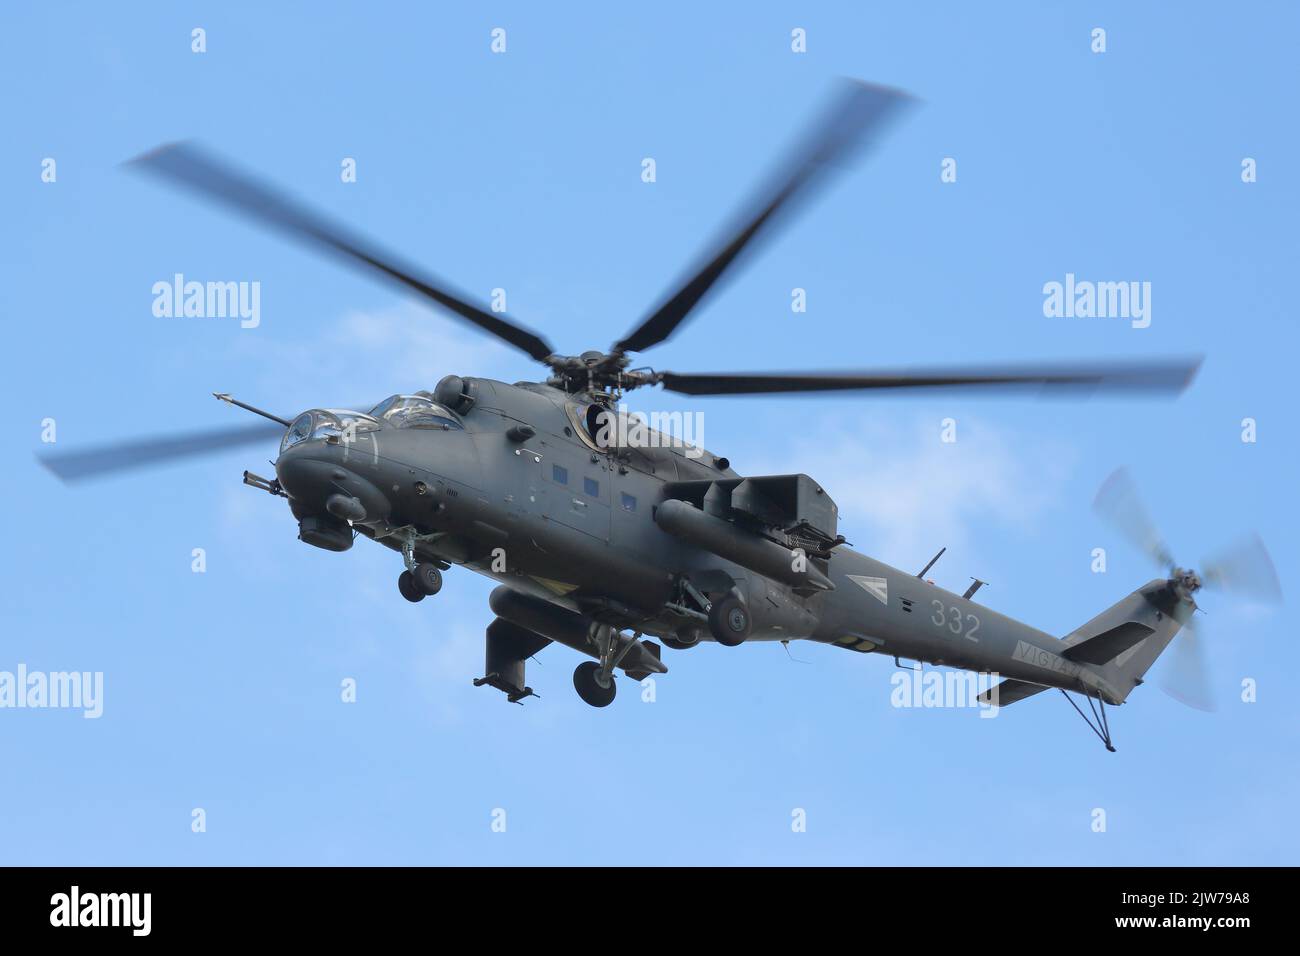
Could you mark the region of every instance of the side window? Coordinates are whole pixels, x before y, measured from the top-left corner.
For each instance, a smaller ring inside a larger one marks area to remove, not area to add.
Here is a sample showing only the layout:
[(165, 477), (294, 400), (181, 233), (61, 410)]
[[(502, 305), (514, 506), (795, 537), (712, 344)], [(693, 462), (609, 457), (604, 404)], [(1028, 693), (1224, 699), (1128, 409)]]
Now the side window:
[(621, 505), (624, 510), (630, 512), (636, 512), (637, 502), (635, 497), (626, 493), (621, 493)]
[(587, 432), (595, 445), (599, 448), (606, 449), (608, 445), (609, 429), (607, 423), (609, 413), (601, 405), (593, 404), (587, 408), (584, 418)]
[(600, 492), (599, 487), (599, 483), (596, 479), (589, 478), (584, 478), (584, 493), (593, 498), (599, 497)]
[(558, 464), (553, 464), (552, 469), (552, 475), (553, 481), (559, 484), (567, 485), (568, 479), (567, 469)]

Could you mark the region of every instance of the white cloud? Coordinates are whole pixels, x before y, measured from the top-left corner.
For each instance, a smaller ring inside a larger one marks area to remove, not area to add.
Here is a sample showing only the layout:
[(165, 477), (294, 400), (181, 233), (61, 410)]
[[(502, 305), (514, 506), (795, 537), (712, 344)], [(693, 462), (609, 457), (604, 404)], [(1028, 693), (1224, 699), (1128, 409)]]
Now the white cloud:
[(916, 561), (918, 554), (928, 557), (941, 546), (968, 551), (972, 524), (981, 518), (1023, 531), (1031, 528), (1060, 499), (1077, 454), (1068, 445), (1035, 435), (1029, 440), (980, 421), (964, 417), (957, 423), (957, 441), (941, 442), (939, 420), (915, 420), (908, 425), (880, 420), (853, 421), (851, 432), (828, 430), (808, 436), (782, 451), (781, 462), (770, 462), (767, 473), (785, 473), (794, 467), (813, 476), (837, 502), (841, 510), (840, 531), (889, 563)]
[(351, 310), (315, 332), (284, 340), (253, 332), (236, 338), (236, 349), (247, 359), (255, 359), (261, 368), (266, 403), (293, 410), (309, 407), (340, 407), (370, 405), (394, 393), (430, 389), (446, 374), (487, 375), (508, 381), (545, 371), (511, 348), (414, 300), (408, 300), (382, 310)]

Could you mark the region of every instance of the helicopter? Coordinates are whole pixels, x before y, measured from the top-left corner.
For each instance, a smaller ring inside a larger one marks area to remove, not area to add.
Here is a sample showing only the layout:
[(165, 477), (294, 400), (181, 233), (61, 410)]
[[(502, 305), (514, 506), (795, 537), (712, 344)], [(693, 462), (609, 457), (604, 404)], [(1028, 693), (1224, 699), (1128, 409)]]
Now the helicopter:
[[(497, 689), (513, 704), (537, 696), (525, 679), (526, 662), (550, 643), (563, 644), (587, 657), (572, 674), (577, 696), (596, 708), (613, 703), (619, 672), (635, 681), (668, 673), (661, 650), (807, 639), (852, 651), (1002, 675), (991, 692), (1001, 707), (1052, 688), (1084, 697), (1095, 715), (1089, 724), (1113, 751), (1105, 708), (1121, 704), (1196, 610), (1195, 594), (1207, 583), (1248, 584), (1269, 592), (1267, 560), (1245, 574), (1239, 561), (1203, 575), (1176, 566), (1146, 530), (1138, 538), (1169, 569), (1062, 639), (974, 603), (978, 580), (962, 595), (945, 590), (919, 574), (902, 571), (852, 549), (838, 527), (838, 506), (809, 474), (740, 475), (726, 457), (649, 429), (624, 427), (619, 403), (628, 392), (653, 386), (692, 397), (945, 389), (1173, 395), (1191, 383), (1201, 359), (851, 371), (681, 373), (634, 366), (632, 357), (668, 340), (742, 256), (881, 136), (911, 98), (886, 87), (844, 80), (824, 114), (691, 269), (634, 328), (608, 348), (568, 356), (512, 317), (477, 306), (450, 285), (356, 235), (191, 143), (168, 144), (127, 163), (129, 168), (153, 176), (405, 288), (544, 365), (547, 378), (513, 383), (449, 373), (430, 388), (398, 393), (364, 410), (320, 407), (286, 418), (220, 392), (214, 397), (268, 421), (225, 429), (44, 455), (41, 463), (68, 483), (279, 438), (274, 478), (244, 471), (243, 483), (286, 500), (303, 543), (337, 553), (364, 537), (401, 555), (398, 592), (411, 603), (438, 595), (445, 571), (458, 566), (495, 579), (485, 642), (485, 671), (473, 684)], [(1118, 478), (1128, 531), (1143, 525), (1128, 486)]]

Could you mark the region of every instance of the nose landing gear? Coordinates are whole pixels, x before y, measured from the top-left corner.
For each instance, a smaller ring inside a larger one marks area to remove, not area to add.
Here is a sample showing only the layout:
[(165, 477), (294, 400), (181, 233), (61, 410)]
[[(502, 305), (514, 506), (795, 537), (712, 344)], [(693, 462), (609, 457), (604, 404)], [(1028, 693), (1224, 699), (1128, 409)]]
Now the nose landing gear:
[(578, 665), (573, 676), (575, 689), (582, 700), (593, 707), (606, 707), (615, 699), (617, 689), (612, 670), (606, 673), (599, 662), (587, 661)]
[(438, 593), (442, 586), (442, 575), (437, 567), (428, 563), (420, 562), (415, 564), (413, 570), (405, 570), (398, 577), (398, 588), (403, 597), (414, 603)]
[(418, 543), (436, 541), (441, 535), (420, 535), (412, 528), (408, 526), (387, 530), (377, 537), (397, 537), (401, 541), (403, 558), (406, 568), (398, 577), (398, 589), (404, 598), (413, 603), (438, 593), (442, 586), (441, 568), (448, 568), (448, 564), (417, 560), (415, 547)]
[(426, 596), (416, 588), (415, 583), (410, 572), (405, 570), (399, 575), (397, 584), (400, 593), (407, 600), (413, 603), (421, 601)]
[(433, 564), (421, 562), (417, 564), (411, 573), (414, 583), (419, 591), (428, 596), (436, 595), (442, 587), (442, 576), (440, 570)]

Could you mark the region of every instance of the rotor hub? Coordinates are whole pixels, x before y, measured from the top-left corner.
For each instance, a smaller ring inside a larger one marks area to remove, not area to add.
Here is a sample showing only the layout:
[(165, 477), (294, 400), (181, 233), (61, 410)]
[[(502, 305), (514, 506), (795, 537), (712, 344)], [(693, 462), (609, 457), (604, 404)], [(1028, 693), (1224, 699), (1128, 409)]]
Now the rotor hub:
[(659, 379), (654, 372), (648, 369), (627, 370), (631, 360), (625, 352), (617, 349), (607, 353), (596, 350), (586, 351), (576, 356), (551, 355), (546, 361), (554, 373), (548, 380), (548, 384), (570, 393), (584, 393), (616, 397), (635, 388), (657, 383)]
[(1191, 569), (1176, 568), (1173, 570), (1172, 581), (1174, 587), (1184, 599), (1191, 600), (1193, 595), (1203, 587), (1203, 582), (1199, 574)]

